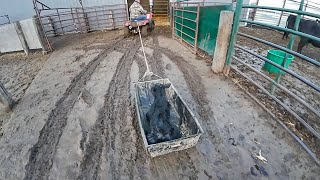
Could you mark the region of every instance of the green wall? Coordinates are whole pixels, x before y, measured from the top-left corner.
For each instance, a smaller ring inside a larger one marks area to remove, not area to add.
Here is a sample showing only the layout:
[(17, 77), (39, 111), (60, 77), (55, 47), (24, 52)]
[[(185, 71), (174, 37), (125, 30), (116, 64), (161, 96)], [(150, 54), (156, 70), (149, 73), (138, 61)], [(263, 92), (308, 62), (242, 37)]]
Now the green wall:
[[(216, 43), (218, 29), (220, 16), (220, 12), (224, 10), (228, 10), (232, 11), (232, 5), (207, 6), (205, 7), (200, 7), (199, 25), (198, 30), (198, 40), (197, 47), (203, 50), (209, 54), (209, 55), (213, 55)], [(185, 19), (184, 18), (182, 23), (182, 18), (175, 17), (175, 22), (175, 26), (178, 30), (175, 30), (175, 34), (181, 37), (189, 43), (194, 45), (194, 40), (186, 35), (182, 34), (178, 31), (181, 29), (181, 25), (177, 24), (179, 23), (192, 28), (192, 29), (196, 29), (196, 23)], [(190, 36), (195, 37), (195, 32), (186, 27), (182, 27), (182, 32)], [(196, 19), (196, 14), (189, 12), (183, 12), (183, 17), (188, 18), (194, 20)], [(192, 11), (197, 11), (197, 7), (185, 7), (185, 10)], [(176, 11), (173, 13), (177, 16), (182, 16), (182, 11)]]

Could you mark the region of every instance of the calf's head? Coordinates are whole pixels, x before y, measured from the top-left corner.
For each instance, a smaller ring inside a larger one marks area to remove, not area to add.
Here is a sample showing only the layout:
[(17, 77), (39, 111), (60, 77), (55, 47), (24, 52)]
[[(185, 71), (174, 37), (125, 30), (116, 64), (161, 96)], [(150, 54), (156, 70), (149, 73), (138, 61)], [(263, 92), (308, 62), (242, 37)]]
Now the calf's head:
[(170, 84), (162, 84), (158, 83), (154, 85), (151, 89), (151, 91), (154, 97), (157, 98), (155, 97), (165, 96), (165, 88), (168, 88), (172, 85)]

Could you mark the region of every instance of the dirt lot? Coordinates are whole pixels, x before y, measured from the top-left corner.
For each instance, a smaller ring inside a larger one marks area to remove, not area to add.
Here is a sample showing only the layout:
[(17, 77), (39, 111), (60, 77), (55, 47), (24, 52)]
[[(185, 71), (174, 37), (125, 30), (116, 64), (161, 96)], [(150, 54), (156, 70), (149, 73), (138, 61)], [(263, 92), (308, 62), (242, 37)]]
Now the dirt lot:
[[(0, 145), (0, 179), (168, 179), (255, 179), (256, 176), (268, 179), (315, 179), (320, 176), (320, 169), (290, 136), (265, 112), (229, 80), (222, 76), (213, 74), (205, 62), (189, 52), (185, 47), (170, 38), (168, 29), (158, 29), (154, 35), (144, 39), (148, 59), (152, 71), (160, 76), (169, 78), (197, 117), (205, 132), (196, 147), (151, 159), (145, 152), (138, 127), (133, 98), (133, 85), (143, 74), (146, 68), (137, 36), (123, 39), (119, 31), (91, 33), (86, 35), (70, 35), (55, 41), (56, 49), (48, 58), (22, 97), (8, 120), (4, 121)], [(268, 163), (263, 163), (252, 156), (261, 150)]]
[(12, 95), (14, 100), (18, 101), (24, 94), (26, 90), (29, 86), (33, 79), (42, 67), (48, 57), (47, 55), (43, 56), (42, 57), (41, 52), (34, 52), (27, 56), (22, 52), (17, 53), (13, 53), (0, 55), (0, 80)]
[[(263, 93), (252, 86), (253, 87), (247, 89), (257, 96), (266, 106), (274, 111), (278, 116), (281, 119), (307, 144), (311, 147), (318, 157), (320, 157), (320, 141), (305, 129), (301, 123), (297, 121), (297, 119), (279, 107), (275, 101), (271, 100)], [(287, 74), (283, 76), (282, 75), (281, 84), (290, 90), (308, 103), (318, 111), (320, 111), (320, 97), (319, 92), (309, 87), (299, 80), (290, 75)], [(278, 89), (275, 94), (284, 104), (288, 106), (314, 128), (318, 132), (320, 132), (320, 123), (318, 117), (296, 100), (288, 95), (282, 90)], [(309, 80), (317, 85), (320, 85), (320, 80), (319, 67), (297, 57), (295, 57), (294, 61), (290, 64), (289, 69)], [(287, 46), (289, 40), (282, 40), (282, 35), (280, 32), (266, 29), (256, 28), (246, 28), (240, 28), (240, 32), (254, 36), (283, 46)], [(273, 48), (268, 46), (241, 36), (238, 36), (237, 44), (239, 44), (250, 50), (265, 56), (268, 50)], [(236, 49), (236, 56), (243, 60), (244, 60), (255, 68), (263, 72), (274, 79), (274, 75), (268, 73), (262, 69), (264, 62), (258, 58)], [(235, 62), (235, 65), (253, 79), (264, 87), (269, 90), (271, 86), (270, 82), (266, 80), (252, 71), (240, 64)], [(303, 54), (316, 60), (320, 60), (320, 49), (309, 45), (305, 46), (302, 52)], [(296, 50), (300, 38), (297, 38), (293, 49)], [(245, 80), (240, 80), (242, 84), (249, 87)]]

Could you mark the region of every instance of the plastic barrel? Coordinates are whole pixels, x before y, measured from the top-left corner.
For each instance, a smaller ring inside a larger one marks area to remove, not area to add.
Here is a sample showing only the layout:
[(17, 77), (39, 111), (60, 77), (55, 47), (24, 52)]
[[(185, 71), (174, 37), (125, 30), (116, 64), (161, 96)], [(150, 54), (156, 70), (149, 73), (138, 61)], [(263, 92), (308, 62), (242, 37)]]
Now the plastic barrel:
[[(282, 66), (284, 59), (287, 53), (283, 51), (277, 50), (269, 50), (267, 55), (267, 59), (271, 60), (271, 61), (276, 63)], [(266, 61), (263, 67), (263, 68), (270, 73), (280, 74), (284, 74), (286, 73), (275, 66), (267, 62)], [(291, 62), (294, 58), (294, 56), (290, 54), (288, 54), (287, 60), (285, 64), (284, 65), (285, 68), (288, 68)]]

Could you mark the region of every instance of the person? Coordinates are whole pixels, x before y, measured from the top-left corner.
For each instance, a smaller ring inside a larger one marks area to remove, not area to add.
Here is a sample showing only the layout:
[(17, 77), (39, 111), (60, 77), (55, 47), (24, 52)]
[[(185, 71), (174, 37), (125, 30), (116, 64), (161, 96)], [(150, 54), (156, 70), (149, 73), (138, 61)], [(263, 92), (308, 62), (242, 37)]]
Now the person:
[(140, 3), (140, 0), (135, 0), (133, 4), (131, 5), (129, 9), (130, 13), (130, 18), (133, 20), (146, 20), (147, 18), (145, 14), (147, 13), (147, 11), (143, 9), (143, 8)]

